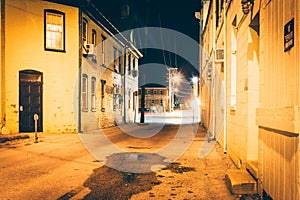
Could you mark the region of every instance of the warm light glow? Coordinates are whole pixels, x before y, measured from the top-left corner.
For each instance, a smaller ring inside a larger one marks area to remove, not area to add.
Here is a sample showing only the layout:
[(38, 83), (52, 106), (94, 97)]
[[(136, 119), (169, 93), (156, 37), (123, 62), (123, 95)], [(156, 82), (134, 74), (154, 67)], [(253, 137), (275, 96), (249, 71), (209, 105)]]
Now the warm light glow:
[(173, 77), (172, 79), (174, 83), (179, 83), (181, 80), (181, 74), (180, 73), (176, 73)]
[(198, 81), (198, 77), (193, 77), (192, 80), (193, 83), (197, 83)]

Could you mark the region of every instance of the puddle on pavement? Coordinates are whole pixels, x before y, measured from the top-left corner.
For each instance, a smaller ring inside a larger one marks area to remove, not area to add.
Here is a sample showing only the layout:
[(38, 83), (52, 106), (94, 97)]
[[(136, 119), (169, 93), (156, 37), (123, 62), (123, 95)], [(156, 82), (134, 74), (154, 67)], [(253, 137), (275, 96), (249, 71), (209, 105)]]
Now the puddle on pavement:
[(94, 170), (93, 174), (85, 182), (83, 186), (88, 188), (91, 192), (84, 197), (84, 199), (129, 199), (132, 195), (151, 190), (155, 185), (159, 185), (161, 182), (157, 178), (156, 173), (151, 171), (152, 166), (160, 164), (165, 166), (169, 163), (163, 163), (165, 158), (157, 154), (149, 153), (117, 153), (107, 157), (107, 160), (104, 166)]
[[(151, 171), (152, 165), (162, 165), (166, 166), (161, 170), (169, 170), (175, 173), (181, 173), (195, 170), (194, 168), (182, 166), (178, 163), (166, 163), (162, 160), (166, 159), (158, 154), (148, 153), (118, 153), (112, 155), (107, 158), (106, 165), (103, 166), (94, 170), (92, 175), (83, 183), (83, 188), (87, 188), (91, 191), (82, 199), (121, 199), (123, 200), (130, 199), (132, 195), (144, 192), (149, 191), (155, 186), (161, 184), (156, 173)], [(73, 190), (61, 197), (60, 200), (65, 199), (69, 199), (79, 193), (81, 190)], [(132, 169), (136, 171), (141, 171), (141, 173), (135, 173), (127, 169)], [(149, 193), (150, 197), (155, 197), (155, 194)]]

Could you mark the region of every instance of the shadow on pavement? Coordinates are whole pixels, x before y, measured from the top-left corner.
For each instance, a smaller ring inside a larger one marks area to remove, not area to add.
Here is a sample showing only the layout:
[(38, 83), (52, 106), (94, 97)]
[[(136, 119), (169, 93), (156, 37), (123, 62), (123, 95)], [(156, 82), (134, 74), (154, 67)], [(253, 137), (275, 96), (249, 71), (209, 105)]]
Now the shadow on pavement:
[[(151, 171), (151, 167), (154, 165), (165, 165), (169, 164), (162, 162), (165, 158), (157, 154), (149, 153), (116, 153), (118, 154), (113, 154), (107, 158), (107, 162), (104, 166), (94, 170), (94, 172), (84, 184), (84, 187), (87, 187), (92, 191), (83, 198), (86, 199), (118, 199), (122, 200), (129, 199), (132, 195), (151, 190), (153, 186), (160, 184), (161, 182), (157, 180), (156, 173)], [(140, 171), (142, 173), (134, 173), (130, 170), (136, 171)], [(117, 168), (118, 170), (114, 169)]]

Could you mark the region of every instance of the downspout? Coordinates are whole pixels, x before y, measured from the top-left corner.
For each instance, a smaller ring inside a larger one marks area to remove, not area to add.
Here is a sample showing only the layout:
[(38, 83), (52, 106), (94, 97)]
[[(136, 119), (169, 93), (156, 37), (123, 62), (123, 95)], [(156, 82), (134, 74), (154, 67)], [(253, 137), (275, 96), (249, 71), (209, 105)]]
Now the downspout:
[(82, 36), (82, 10), (83, 9), (79, 8), (79, 63), (78, 80), (78, 132), (81, 133), (82, 133), (81, 126), (81, 84), (82, 78), (81, 80), (82, 74), (82, 43), (83, 45)]
[(227, 30), (227, 26), (226, 19), (227, 21), (226, 14), (227, 7), (227, 3), (225, 0), (224, 9), (224, 109), (224, 114), (223, 131), (224, 135), (223, 144), (224, 147), (223, 148), (224, 153), (227, 153), (227, 61), (226, 57), (227, 43), (227, 36), (226, 32)]
[(126, 51), (127, 47), (125, 44), (124, 49), (124, 67), (123, 71), (124, 75), (123, 73), (124, 78), (123, 83), (123, 97), (124, 101), (123, 102), (124, 116), (123, 121), (125, 125), (126, 123), (126, 60), (127, 56)]
[(1, 112), (0, 121), (1, 125), (0, 130), (1, 132), (1, 128), (5, 126), (6, 121), (5, 117), (6, 113), (5, 102), (5, 96), (6, 94), (5, 89), (6, 89), (5, 76), (5, 38), (5, 0), (2, 0), (1, 3), (1, 70), (1, 89), (0, 87), (1, 93), (1, 97), (0, 95), (1, 101)]
[(215, 74), (216, 69), (215, 64), (214, 62), (215, 58), (214, 52), (216, 47), (216, 19), (217, 21), (216, 12), (216, 6), (213, 2), (212, 4), (213, 8), (213, 40), (212, 51), (213, 49), (212, 56), (213, 60), (212, 61), (212, 69), (211, 74), (212, 72), (210, 85), (212, 97), (211, 101), (212, 103), (212, 129), (211, 133), (212, 135), (210, 139), (213, 140), (215, 140), (215, 129), (215, 122), (216, 118), (215, 114), (215, 107), (216, 105), (215, 100), (216, 86), (215, 82), (216, 82)]

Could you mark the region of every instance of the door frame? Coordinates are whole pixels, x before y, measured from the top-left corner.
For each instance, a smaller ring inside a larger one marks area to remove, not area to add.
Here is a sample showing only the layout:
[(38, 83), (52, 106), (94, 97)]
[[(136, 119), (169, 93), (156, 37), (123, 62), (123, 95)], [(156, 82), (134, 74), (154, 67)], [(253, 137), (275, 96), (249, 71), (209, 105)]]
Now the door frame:
[[(21, 100), (22, 96), (21, 91), (21, 85), (25, 83), (30, 85), (30, 84), (34, 85), (36, 84), (40, 84), (40, 103), (39, 108), (40, 112), (38, 124), (39, 124), (38, 131), (41, 132), (43, 131), (43, 73), (39, 71), (33, 70), (20, 70), (19, 73), (19, 132), (24, 132), (21, 128), (22, 117), (20, 111), (21, 113)], [(30, 79), (31, 75), (32, 77), (36, 77), (38, 79)], [(29, 132), (35, 132), (33, 131), (35, 130), (31, 131)], [(28, 78), (25, 77), (28, 76)]]

